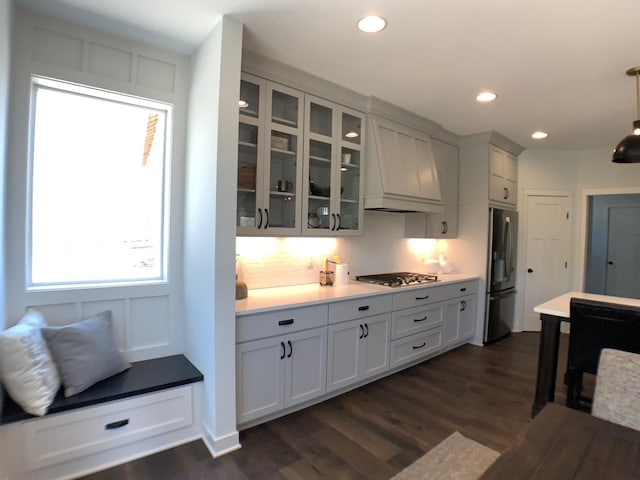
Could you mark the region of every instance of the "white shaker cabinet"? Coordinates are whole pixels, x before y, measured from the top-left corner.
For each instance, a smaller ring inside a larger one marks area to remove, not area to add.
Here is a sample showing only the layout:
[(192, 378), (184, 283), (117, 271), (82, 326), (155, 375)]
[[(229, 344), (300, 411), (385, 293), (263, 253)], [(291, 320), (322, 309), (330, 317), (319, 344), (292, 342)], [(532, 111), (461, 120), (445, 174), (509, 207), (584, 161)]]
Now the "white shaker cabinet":
[(494, 146), (490, 146), (490, 174), (489, 197), (490, 200), (515, 206), (517, 202), (517, 160), (515, 156), (502, 149)]
[(389, 330), (390, 320), (390, 314), (384, 314), (350, 321), (329, 326), (328, 333), (327, 386), (327, 391), (333, 391), (347, 386), (359, 381), (384, 372), (388, 369)]
[(237, 317), (236, 367), (237, 371), (237, 420), (239, 424), (273, 413), (323, 395), (326, 391), (327, 305), (317, 305), (308, 307), (287, 309), (261, 314)]
[(444, 348), (448, 349), (466, 342), (471, 338), (475, 332), (476, 294), (472, 294), (448, 301), (445, 306), (443, 330), (443, 340)]
[(275, 337), (244, 343), (237, 346), (238, 423), (242, 423), (312, 399), (325, 393), (326, 377), (326, 328), (318, 328), (281, 337)]

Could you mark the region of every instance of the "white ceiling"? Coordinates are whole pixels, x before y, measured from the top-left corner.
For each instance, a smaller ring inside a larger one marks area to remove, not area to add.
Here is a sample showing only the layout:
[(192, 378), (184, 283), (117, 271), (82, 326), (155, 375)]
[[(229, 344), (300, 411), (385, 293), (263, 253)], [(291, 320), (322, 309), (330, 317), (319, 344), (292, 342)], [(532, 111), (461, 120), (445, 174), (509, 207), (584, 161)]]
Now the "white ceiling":
[[(221, 14), (228, 15), (245, 24), (245, 47), (367, 95), (374, 95), (425, 117), (460, 135), (495, 130), (528, 148), (569, 148), (612, 147), (630, 132), (636, 113), (635, 79), (624, 74), (628, 68), (640, 64), (639, 38), (640, 0), (540, 0), (533, 2), (511, 0), (126, 0), (20, 0), (21, 4), (71, 20), (190, 53), (208, 34)], [(388, 19), (388, 27), (379, 34), (365, 34), (356, 30), (355, 23), (362, 15), (377, 13)], [(496, 90), (499, 98), (491, 104), (477, 104), (474, 96), (482, 89)], [(537, 128), (550, 132), (546, 140), (534, 141), (529, 136)]]

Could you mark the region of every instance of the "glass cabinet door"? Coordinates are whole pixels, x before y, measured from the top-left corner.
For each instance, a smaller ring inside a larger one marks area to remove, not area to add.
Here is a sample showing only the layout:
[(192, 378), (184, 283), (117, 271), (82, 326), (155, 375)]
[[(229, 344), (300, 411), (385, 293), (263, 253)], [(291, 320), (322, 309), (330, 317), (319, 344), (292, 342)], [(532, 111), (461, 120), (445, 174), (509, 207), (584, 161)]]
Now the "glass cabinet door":
[(237, 210), (236, 231), (237, 235), (292, 235), (300, 233), (301, 214), (298, 200), (301, 196), (302, 182), (302, 111), (303, 93), (247, 74), (242, 74), (239, 105), (240, 110), (239, 121)]
[(303, 217), (307, 219), (307, 225), (302, 227), (305, 235), (341, 236), (361, 233), (362, 199), (362, 177), (361, 173), (363, 140), (363, 115), (327, 101), (307, 96), (306, 104), (307, 120), (307, 161), (305, 173), (309, 183), (308, 194), (303, 210)]
[(267, 202), (267, 230), (270, 235), (286, 235), (300, 232), (300, 221), (301, 215), (298, 201), (300, 197), (302, 186), (302, 111), (303, 94), (301, 92), (268, 82), (267, 87), (267, 109), (269, 113), (267, 122), (268, 144), (265, 150), (266, 154), (265, 163), (265, 191), (269, 192)]
[(263, 121), (264, 102), (263, 98), (264, 82), (258, 79), (243, 76), (241, 81), (239, 105), (238, 171), (236, 228), (238, 234), (251, 234), (263, 226), (258, 223), (257, 213), (260, 206), (261, 186), (258, 180), (262, 172), (262, 147), (264, 134)]
[(348, 231), (357, 232), (361, 230), (362, 183), (361, 172), (363, 125), (364, 118), (361, 114), (348, 113), (343, 111), (341, 115), (340, 165), (340, 188), (339, 227), (342, 232)]

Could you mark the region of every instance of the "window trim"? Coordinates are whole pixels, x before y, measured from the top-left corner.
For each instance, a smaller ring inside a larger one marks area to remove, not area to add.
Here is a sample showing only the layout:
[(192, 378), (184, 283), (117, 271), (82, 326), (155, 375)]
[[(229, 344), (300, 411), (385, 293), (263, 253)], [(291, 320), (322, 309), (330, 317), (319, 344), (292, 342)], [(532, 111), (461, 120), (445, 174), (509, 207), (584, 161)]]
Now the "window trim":
[[(27, 292), (71, 290), (94, 288), (104, 288), (157, 285), (168, 285), (170, 281), (170, 244), (171, 176), (173, 155), (172, 144), (174, 113), (174, 105), (167, 102), (99, 88), (32, 74), (30, 90), (26, 191), (25, 234), (25, 287)], [(33, 241), (33, 195), (36, 94), (39, 89), (45, 89), (105, 100), (123, 104), (137, 106), (161, 112), (165, 115), (165, 134), (163, 155), (161, 207), (160, 220), (161, 224), (160, 245), (160, 276), (150, 278), (129, 278), (82, 281), (73, 281), (38, 283), (34, 284), (32, 279)]]

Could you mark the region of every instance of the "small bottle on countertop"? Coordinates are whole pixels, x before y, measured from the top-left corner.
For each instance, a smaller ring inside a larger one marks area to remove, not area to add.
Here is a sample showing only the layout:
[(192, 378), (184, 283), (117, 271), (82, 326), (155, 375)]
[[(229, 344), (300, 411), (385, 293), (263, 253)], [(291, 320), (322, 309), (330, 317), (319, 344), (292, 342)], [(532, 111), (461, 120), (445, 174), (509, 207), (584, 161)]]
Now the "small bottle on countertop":
[(328, 260), (325, 258), (323, 261), (323, 265), (320, 274), (320, 280), (319, 282), (321, 286), (333, 286), (333, 271), (329, 271), (328, 266)]

